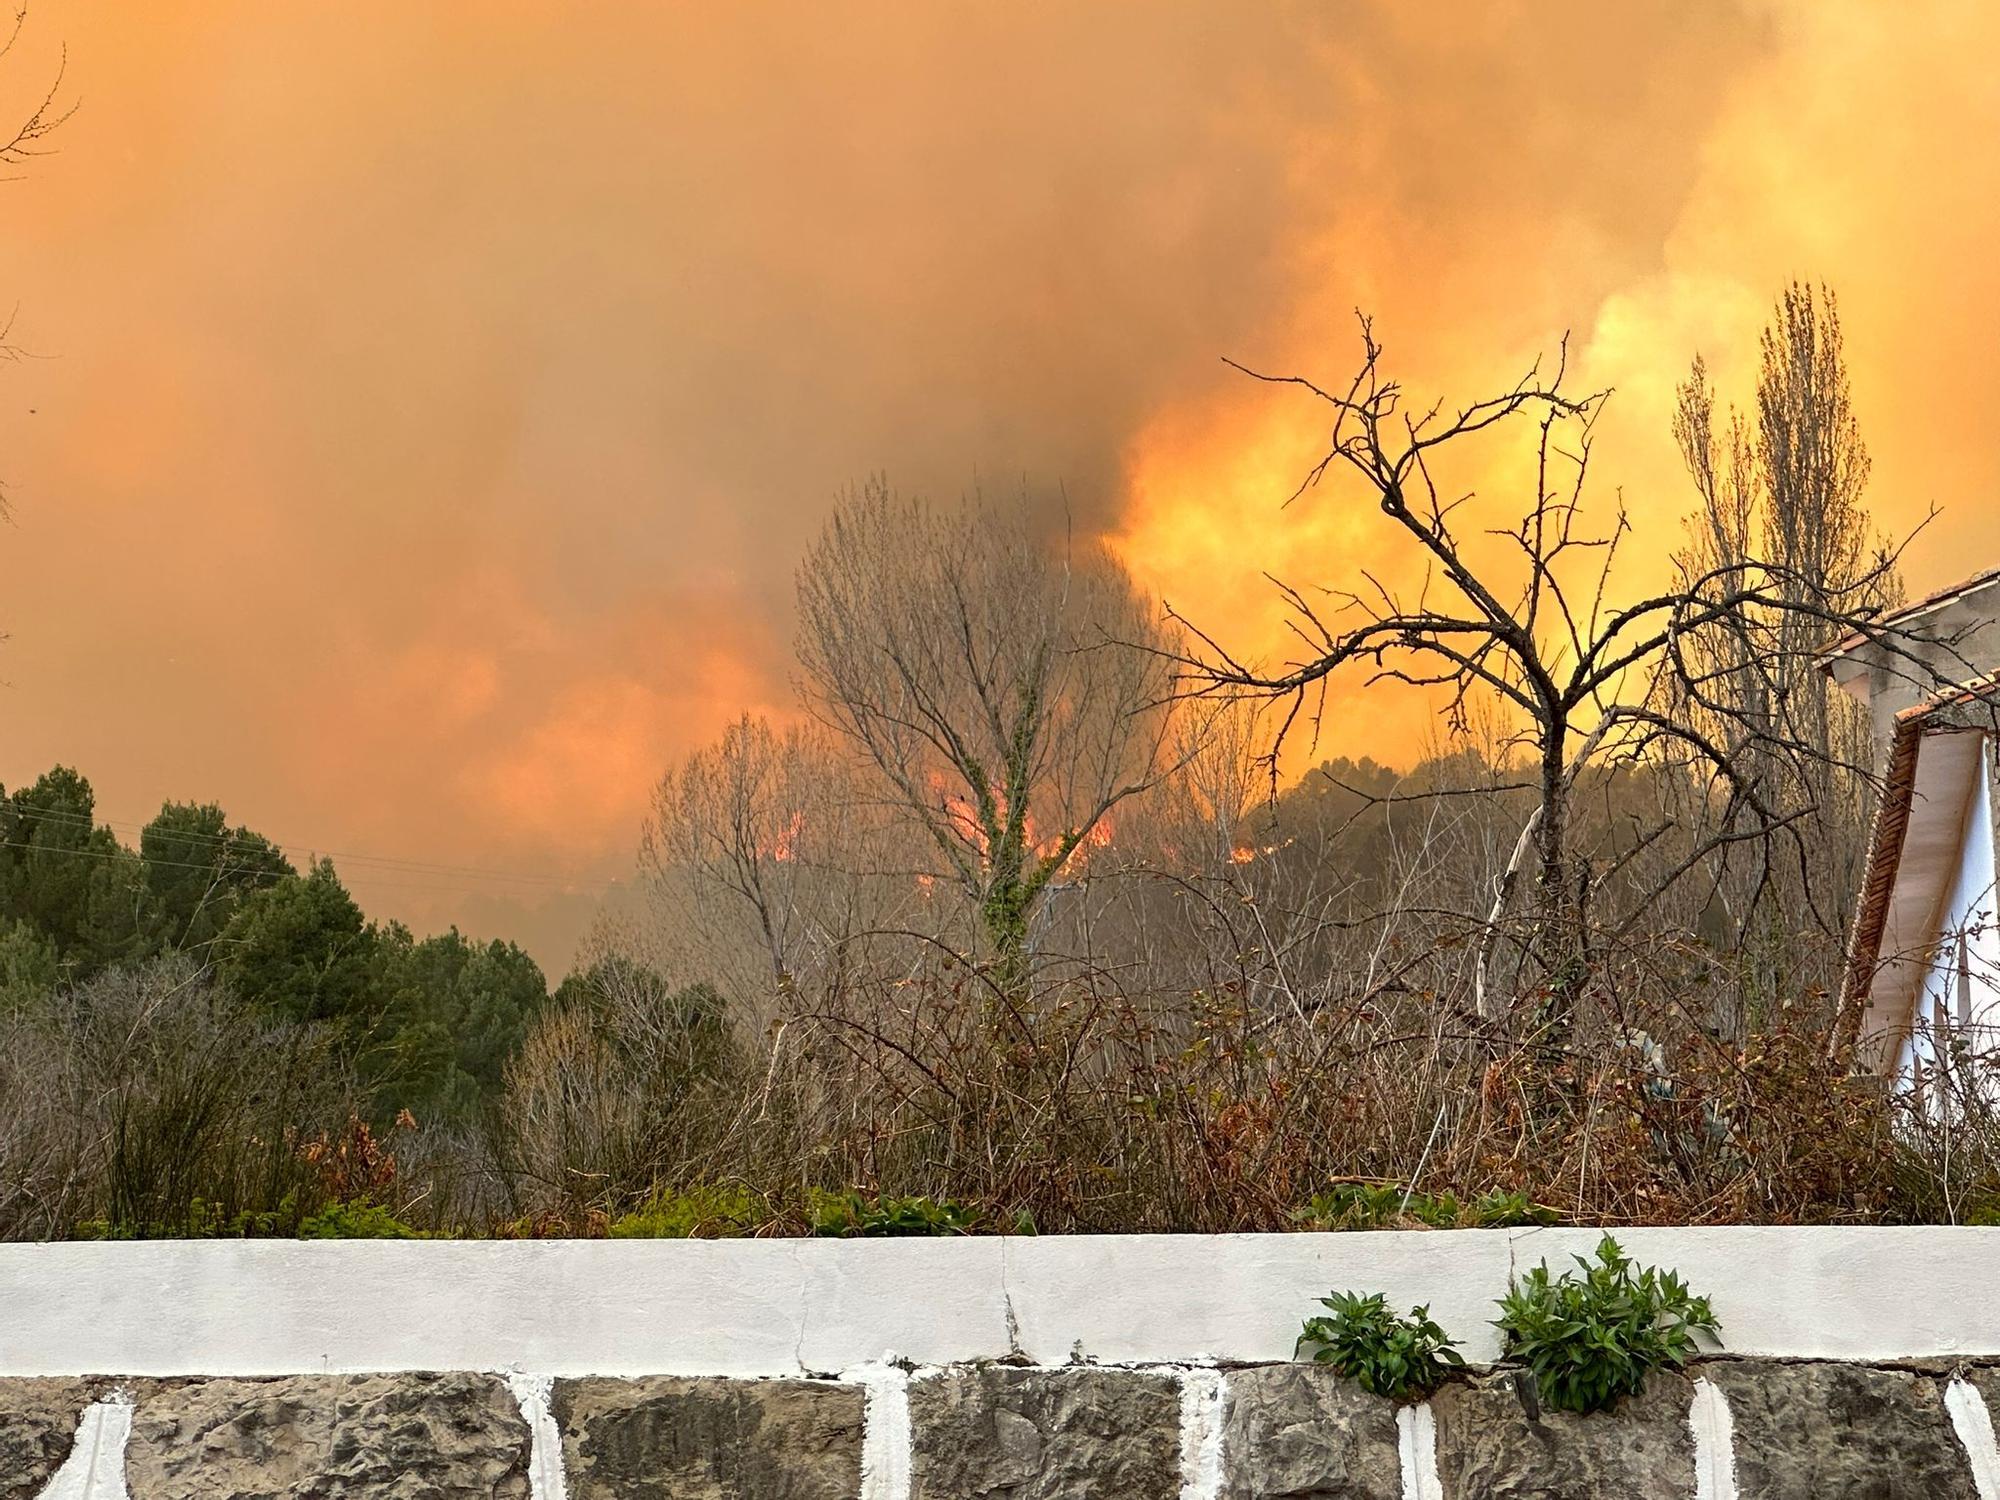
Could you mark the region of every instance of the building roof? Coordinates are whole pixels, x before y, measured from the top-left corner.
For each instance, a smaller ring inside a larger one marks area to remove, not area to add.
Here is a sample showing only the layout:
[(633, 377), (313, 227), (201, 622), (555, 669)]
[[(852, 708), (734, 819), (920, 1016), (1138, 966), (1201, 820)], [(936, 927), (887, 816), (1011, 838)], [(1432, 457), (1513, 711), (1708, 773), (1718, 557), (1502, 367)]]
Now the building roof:
[(1928, 613), (1946, 606), (1983, 587), (2000, 579), (2000, 567), (1983, 571), (1954, 585), (1934, 592), (1871, 620), (1867, 628), (1852, 631), (1824, 650), (1822, 658), (1830, 661), (1864, 644), (1883, 629), (1902, 626)]
[(1874, 816), (1843, 982), (1842, 1012), (1854, 1030), (1895, 1031), (1908, 1023), (1905, 1014), (1915, 993), (1962, 848), (1966, 815), (1982, 764), (1978, 731), (1992, 732), (1995, 720), (1955, 712), (1975, 705), (2000, 706), (2000, 673), (1941, 693), (1895, 716), (1881, 797)]

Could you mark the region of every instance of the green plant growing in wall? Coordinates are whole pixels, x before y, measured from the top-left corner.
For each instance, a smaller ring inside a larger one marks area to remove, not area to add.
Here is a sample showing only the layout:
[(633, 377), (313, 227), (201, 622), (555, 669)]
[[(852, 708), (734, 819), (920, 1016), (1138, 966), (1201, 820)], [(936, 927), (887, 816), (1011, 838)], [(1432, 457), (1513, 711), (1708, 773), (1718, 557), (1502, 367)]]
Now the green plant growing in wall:
[(1495, 1325), (1502, 1333), (1504, 1353), (1530, 1371), (1542, 1407), (1581, 1413), (1606, 1409), (1622, 1397), (1640, 1392), (1650, 1371), (1681, 1368), (1699, 1350), (1697, 1341), (1705, 1337), (1719, 1345), (1719, 1327), (1707, 1298), (1693, 1294), (1674, 1272), (1635, 1265), (1607, 1233), (1592, 1258), (1576, 1257), (1577, 1269), (1553, 1278), (1545, 1263), (1525, 1273), (1501, 1300)]
[(1306, 1319), (1296, 1349), (1314, 1348), (1313, 1361), (1331, 1366), (1371, 1393), (1400, 1401), (1421, 1399), (1465, 1363), (1440, 1326), (1429, 1317), (1427, 1306), (1416, 1306), (1406, 1318), (1391, 1312), (1382, 1293), (1365, 1296), (1337, 1292), (1321, 1301), (1330, 1314)]

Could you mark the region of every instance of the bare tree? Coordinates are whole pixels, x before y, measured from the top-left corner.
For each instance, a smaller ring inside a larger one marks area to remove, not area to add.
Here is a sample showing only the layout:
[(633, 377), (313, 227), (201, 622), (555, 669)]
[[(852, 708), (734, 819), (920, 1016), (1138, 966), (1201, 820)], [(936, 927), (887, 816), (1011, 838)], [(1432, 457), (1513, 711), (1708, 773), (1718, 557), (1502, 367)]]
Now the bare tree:
[[(63, 105), (60, 101), (66, 74), (67, 53), (65, 48), (49, 86), (0, 146), (0, 167), (21, 168), (50, 153), (49, 137), (75, 113), (76, 104)], [(20, 39), (26, 23), (28, 6), (18, 3), (10, 30), (0, 42), (0, 63), (11, 56)]]
[[(0, 181), (18, 181), (19, 171), (52, 150), (48, 138), (74, 114), (77, 104), (63, 105), (60, 101), (66, 74), (67, 57), (65, 48), (50, 84), (6, 138), (0, 141), (0, 172), (8, 172)], [(0, 65), (10, 58), (21, 38), (29, 11), (26, 3), (17, 3), (11, 27), (0, 41)], [(22, 351), (11, 339), (13, 320), (11, 312), (0, 318), (0, 360), (13, 361), (22, 357)], [(8, 498), (4, 485), (0, 485), (0, 517), (8, 512)]]
[[(1705, 361), (1697, 357), (1678, 393), (1672, 428), (1700, 502), (1676, 562), (1684, 578), (1738, 576), (1764, 559), (1776, 565), (1771, 586), (1797, 606), (1838, 595), (1858, 610), (1891, 606), (1901, 600), (1901, 584), (1862, 500), (1871, 465), (1851, 400), (1837, 301), (1830, 291), (1796, 283), (1785, 288), (1762, 338), (1753, 421), (1733, 409), (1721, 424)], [(1864, 711), (1828, 682), (1813, 654), (1823, 644), (1812, 609), (1795, 607), (1766, 623), (1779, 648), (1763, 660), (1750, 633), (1725, 626), (1692, 632), (1679, 646), (1708, 696), (1727, 705), (1719, 715), (1683, 705), (1723, 740), (1737, 723), (1767, 726), (1782, 718), (1814, 755), (1787, 761), (1746, 742), (1739, 762), (1776, 807), (1805, 811), (1818, 834), (1813, 844), (1819, 886), (1843, 894), (1855, 885), (1863, 838), (1866, 783), (1842, 768), (1870, 759)], [(1758, 971), (1752, 990), (1767, 997), (1780, 986), (1797, 931), (1784, 912), (1797, 881), (1759, 882), (1762, 897), (1753, 911), (1728, 881), (1718, 887), (1738, 942)]]
[(989, 952), (1004, 973), (1019, 976), (1032, 924), (1061, 874), (1109, 836), (1112, 810), (1155, 783), (1164, 764), (1170, 656), (1153, 611), (1114, 559), (1096, 545), (1050, 546), (1032, 530), (1024, 512), (1004, 512), (973, 502), (949, 511), (893, 495), (879, 480), (844, 498), (799, 571), (800, 657), (810, 698), (819, 714), (879, 776), (882, 797), (917, 827), (942, 863), (941, 874), (971, 902)]
[[(1443, 694), (1446, 719), (1458, 728), (1480, 702), (1498, 702), (1509, 717), (1533, 805), (1478, 925), (1476, 1001), (1482, 1014), (1498, 1008), (1491, 965), (1520, 878), (1531, 869), (1534, 898), (1523, 946), (1552, 995), (1552, 1015), (1564, 1018), (1593, 962), (1592, 945), (1627, 933), (1688, 875), (1716, 877), (1738, 848), (1755, 845), (1768, 866), (1776, 845), (1801, 860), (1806, 842), (1797, 811), (1780, 806), (1744, 767), (1745, 746), (1797, 765), (1824, 760), (1828, 753), (1781, 700), (1767, 716), (1746, 716), (1683, 650), (1689, 636), (1712, 629), (1734, 632), (1745, 657), (1767, 671), (1849, 628), (1865, 628), (1892, 559), (1837, 579), (1805, 574), (1795, 560), (1750, 557), (1676, 579), (1671, 587), (1619, 606), (1607, 597), (1619, 544), (1629, 530), (1621, 499), (1606, 506), (1601, 530), (1585, 523), (1584, 487), (1601, 395), (1565, 391), (1566, 360), (1545, 373), (1539, 363), (1509, 389), (1458, 409), (1410, 410), (1364, 317), (1360, 368), (1344, 389), (1329, 390), (1299, 377), (1252, 376), (1302, 388), (1334, 410), (1331, 444), (1292, 497), (1314, 488), (1332, 471), (1352, 475), (1425, 570), (1414, 596), (1366, 574), (1361, 592), (1332, 592), (1324, 605), (1281, 583), (1304, 654), (1275, 668), (1242, 661), (1192, 626), (1199, 647), (1184, 660), (1196, 694), (1254, 693), (1287, 700), (1278, 741), (1305, 715), (1317, 723), (1330, 677), (1352, 663), (1374, 684), (1392, 682)], [(1497, 529), (1464, 530), (1472, 495), (1445, 490), (1444, 466), (1478, 434), (1527, 426), (1531, 487), (1512, 510), (1519, 520)], [(1631, 768), (1688, 790), (1590, 859), (1576, 818), (1579, 791), (1595, 771)], [(1622, 880), (1644, 857), (1655, 866), (1645, 881)], [(1727, 739), (1709, 727), (1719, 718), (1732, 725)], [(1615, 911), (1601, 897), (1622, 891)]]
[(898, 849), (884, 813), (816, 725), (778, 729), (746, 714), (713, 745), (693, 752), (662, 776), (644, 832), (639, 866), (647, 885), (649, 934), (640, 947), (663, 971), (718, 985), (738, 1001), (755, 1001), (788, 991), (805, 977), (823, 977), (855, 935), (891, 923), (917, 902), (916, 866), (908, 849)]

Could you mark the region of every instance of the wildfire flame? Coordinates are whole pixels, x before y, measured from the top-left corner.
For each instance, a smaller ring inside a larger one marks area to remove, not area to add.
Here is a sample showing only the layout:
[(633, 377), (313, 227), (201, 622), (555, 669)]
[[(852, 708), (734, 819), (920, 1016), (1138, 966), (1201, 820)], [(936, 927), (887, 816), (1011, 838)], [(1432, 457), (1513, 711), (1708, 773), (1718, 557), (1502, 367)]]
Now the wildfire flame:
[(770, 854), (775, 861), (788, 862), (796, 857), (797, 843), (803, 829), (803, 812), (795, 810), (785, 826), (774, 839)]

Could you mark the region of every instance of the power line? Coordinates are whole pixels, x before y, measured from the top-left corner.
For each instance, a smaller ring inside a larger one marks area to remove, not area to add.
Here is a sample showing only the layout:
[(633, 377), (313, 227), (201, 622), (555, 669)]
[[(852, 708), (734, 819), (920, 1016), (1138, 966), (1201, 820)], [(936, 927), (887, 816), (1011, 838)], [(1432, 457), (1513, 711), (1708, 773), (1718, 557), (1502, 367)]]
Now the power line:
[[(226, 846), (247, 833), (282, 852), (305, 856), (305, 863), (314, 858), (330, 858), (364, 866), (375, 865), (396, 873), (543, 886), (566, 891), (582, 888), (608, 891), (616, 880), (573, 880), (556, 874), (497, 871), (493, 869), (327, 849), (306, 841), (281, 840), (240, 828), (233, 833), (213, 834), (195, 830), (160, 830), (159, 837)], [(100, 820), (66, 808), (17, 802), (0, 802), (34, 816), (92, 830), (100, 827), (113, 832), (125, 832), (141, 837), (150, 826), (109, 819)], [(366, 869), (356, 872), (374, 884), (406, 889), (439, 889), (435, 886), (405, 883), (397, 887)], [(213, 871), (214, 866), (178, 861), (148, 858), (145, 862), (165, 866)], [(7, 847), (46, 849), (57, 846), (0, 843)], [(66, 852), (97, 853), (81, 849)], [(143, 858), (127, 848), (126, 853)]]
[[(254, 873), (256, 867), (244, 865), (231, 867), (162, 859), (148, 859), (122, 846), (115, 850), (101, 850), (70, 846), (37, 844), (12, 840), (0, 840), (0, 848), (16, 849), (35, 854), (52, 854), (112, 861), (127, 859), (146, 865), (191, 870), (207, 874)], [(461, 894), (490, 894), (481, 891), (420, 883), (386, 881), (369, 875), (366, 882), (374, 888), (438, 892), (456, 889)], [(566, 888), (551, 888), (553, 894), (601, 893), (610, 889), (616, 882), (579, 881)]]
[[(144, 865), (190, 870), (212, 875), (256, 872), (256, 867), (249, 865), (219, 865), (146, 857), (122, 845), (113, 851), (71, 846), (42, 844), (16, 840), (0, 840), (0, 848), (15, 849), (34, 854), (52, 854), (114, 861), (129, 859)], [(373, 888), (434, 892), (455, 891), (462, 895), (497, 894), (491, 891), (429, 883), (387, 880), (363, 870), (360, 879)], [(611, 889), (617, 881), (579, 881), (559, 884), (560, 877), (550, 876), (542, 888), (552, 894), (601, 894)]]

